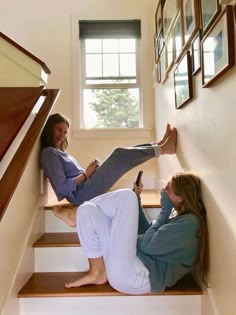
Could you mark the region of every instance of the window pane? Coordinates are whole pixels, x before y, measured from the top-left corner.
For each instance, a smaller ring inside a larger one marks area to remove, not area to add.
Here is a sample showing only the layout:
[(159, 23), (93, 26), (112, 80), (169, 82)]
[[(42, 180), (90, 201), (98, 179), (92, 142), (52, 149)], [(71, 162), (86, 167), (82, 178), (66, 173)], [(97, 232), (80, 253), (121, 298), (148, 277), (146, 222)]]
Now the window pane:
[(104, 53), (115, 52), (117, 53), (118, 51), (118, 39), (103, 39), (103, 51)]
[(136, 76), (136, 61), (135, 54), (121, 54), (120, 57), (120, 75), (127, 76)]
[(98, 54), (94, 54), (90, 55), (91, 54), (87, 55), (86, 56), (86, 77), (101, 77), (102, 75), (102, 55)]
[(102, 49), (102, 40), (100, 39), (89, 39), (85, 40), (85, 52), (88, 53), (101, 53)]
[(83, 94), (84, 98), (83, 105), (84, 103), (83, 112), (83, 127), (87, 129), (94, 128), (139, 128), (139, 119), (140, 115), (139, 110), (139, 89), (85, 89)]
[(119, 64), (118, 54), (104, 54), (103, 57), (103, 76), (118, 76), (119, 74)]
[(135, 44), (136, 40), (134, 39), (120, 39), (120, 52), (135, 52), (136, 50), (136, 46)]

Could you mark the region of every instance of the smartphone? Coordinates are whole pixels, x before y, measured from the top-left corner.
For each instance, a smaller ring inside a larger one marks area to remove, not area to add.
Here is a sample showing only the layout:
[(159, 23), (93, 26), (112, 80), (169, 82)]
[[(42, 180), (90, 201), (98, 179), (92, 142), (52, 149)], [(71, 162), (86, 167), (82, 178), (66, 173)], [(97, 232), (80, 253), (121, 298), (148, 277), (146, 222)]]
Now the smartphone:
[(141, 178), (143, 174), (143, 173), (142, 169), (141, 172), (140, 170), (138, 174), (135, 182), (138, 187), (140, 184)]
[(99, 159), (95, 158), (94, 160), (96, 164), (96, 167), (100, 166), (101, 161)]

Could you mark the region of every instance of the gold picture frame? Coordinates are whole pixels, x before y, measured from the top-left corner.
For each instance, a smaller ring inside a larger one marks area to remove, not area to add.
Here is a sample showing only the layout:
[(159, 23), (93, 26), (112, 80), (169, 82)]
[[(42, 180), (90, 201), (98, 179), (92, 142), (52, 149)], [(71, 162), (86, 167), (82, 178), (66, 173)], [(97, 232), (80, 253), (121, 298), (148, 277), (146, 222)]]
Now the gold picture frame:
[(204, 37), (201, 43), (202, 69), (202, 87), (209, 87), (217, 80), (227, 71), (234, 66), (235, 62), (235, 55), (234, 32), (234, 28), (232, 27), (234, 19), (234, 10), (232, 5), (227, 5)]

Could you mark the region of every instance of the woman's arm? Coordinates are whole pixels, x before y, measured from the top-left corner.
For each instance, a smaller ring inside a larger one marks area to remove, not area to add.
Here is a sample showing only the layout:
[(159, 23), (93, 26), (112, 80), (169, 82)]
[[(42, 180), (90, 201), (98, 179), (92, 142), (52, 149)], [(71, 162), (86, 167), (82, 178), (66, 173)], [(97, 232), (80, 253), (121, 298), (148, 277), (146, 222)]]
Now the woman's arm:
[(58, 200), (61, 200), (69, 196), (72, 196), (72, 193), (77, 190), (77, 185), (75, 177), (73, 178), (67, 178), (64, 170), (63, 163), (60, 157), (56, 151), (52, 148), (48, 148), (43, 150), (40, 158), (41, 166), (45, 174), (49, 179), (52, 186), (57, 196)]
[(161, 194), (161, 205), (162, 209), (156, 221), (146, 232), (142, 238), (141, 242), (142, 244), (141, 246), (144, 248), (148, 246), (152, 247), (152, 242), (156, 243), (155, 239), (157, 235), (157, 231), (164, 225), (167, 223), (168, 223), (169, 217), (170, 214), (173, 207), (173, 205), (166, 192), (162, 191)]

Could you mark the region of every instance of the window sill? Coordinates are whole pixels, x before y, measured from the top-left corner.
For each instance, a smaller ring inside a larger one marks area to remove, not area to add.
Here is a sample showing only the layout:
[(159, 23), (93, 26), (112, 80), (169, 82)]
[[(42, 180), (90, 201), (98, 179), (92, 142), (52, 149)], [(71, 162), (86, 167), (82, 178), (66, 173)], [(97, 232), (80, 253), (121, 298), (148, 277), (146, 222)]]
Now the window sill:
[(136, 128), (132, 129), (84, 129), (76, 130), (72, 131), (72, 137), (75, 138), (119, 138), (123, 137), (124, 138), (146, 138), (151, 137), (151, 133), (152, 129)]

